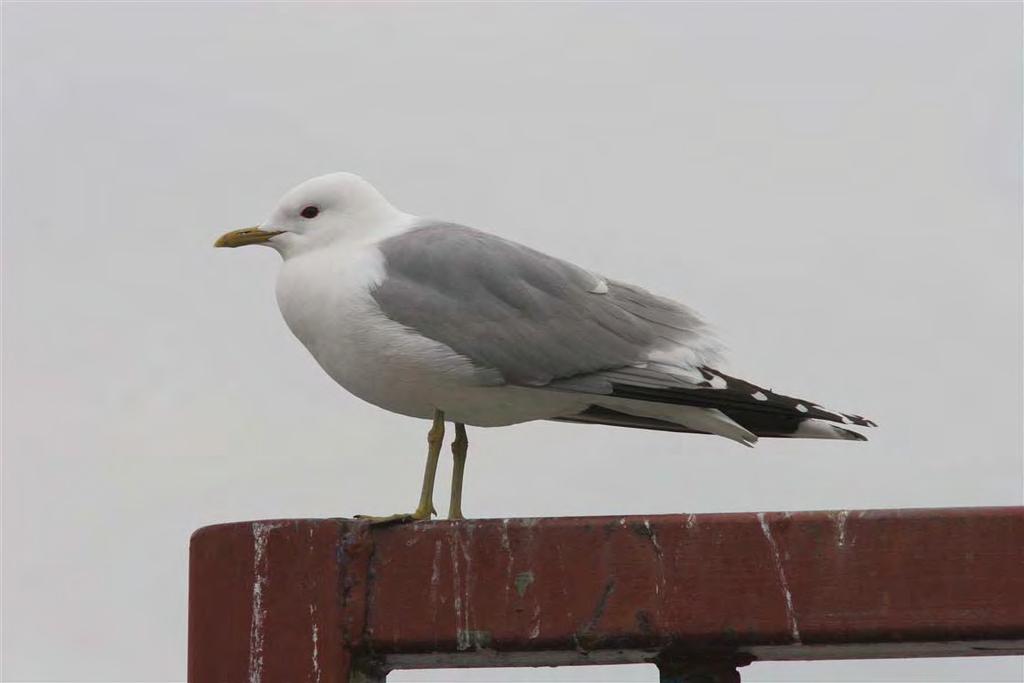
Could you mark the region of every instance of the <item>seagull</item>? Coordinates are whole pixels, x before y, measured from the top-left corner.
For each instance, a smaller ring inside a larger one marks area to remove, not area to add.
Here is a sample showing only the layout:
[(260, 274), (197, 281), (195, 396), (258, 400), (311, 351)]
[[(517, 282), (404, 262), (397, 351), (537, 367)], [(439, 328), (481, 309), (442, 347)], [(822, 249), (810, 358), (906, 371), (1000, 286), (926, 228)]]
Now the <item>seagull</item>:
[(355, 174), (340, 172), (309, 179), (286, 193), (263, 224), (223, 234), (215, 247), (268, 246), (284, 257), (276, 285), (276, 299), (286, 324), (331, 378), (360, 399), (397, 414), (430, 420), (426, 465), (418, 504), (413, 512), (369, 519), (377, 524), (429, 520), (434, 513), (433, 488), (447, 420), (455, 425), (449, 519), (462, 519), (462, 488), (468, 445), (466, 426), (491, 427), (546, 420), (716, 435), (751, 447), (761, 437), (781, 437), (867, 440), (861, 434), (842, 425), (877, 426), (865, 417), (831, 411), (811, 401), (786, 396), (721, 372), (722, 346), (703, 319), (688, 306), (472, 227), (422, 218), (397, 209), (367, 181)]

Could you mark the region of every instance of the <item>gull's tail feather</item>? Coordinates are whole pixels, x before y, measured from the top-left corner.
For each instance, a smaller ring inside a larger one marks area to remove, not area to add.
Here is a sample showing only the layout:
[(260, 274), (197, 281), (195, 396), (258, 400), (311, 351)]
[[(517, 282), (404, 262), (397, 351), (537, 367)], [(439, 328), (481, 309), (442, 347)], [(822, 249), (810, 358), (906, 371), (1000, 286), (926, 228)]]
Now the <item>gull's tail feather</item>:
[(694, 433), (717, 434), (751, 447), (760, 438), (788, 438), (833, 439), (857, 441), (867, 441), (866, 437), (858, 432), (812, 418), (804, 419), (791, 434), (778, 431), (750, 431), (735, 421), (729, 420), (743, 431), (732, 434), (724, 433), (719, 429), (700, 429), (668, 420), (623, 412), (601, 406), (594, 405), (582, 412), (574, 415), (552, 418), (557, 421), (593, 424), (685, 433)]
[(790, 438), (845, 439), (846, 440), (867, 441), (866, 437), (859, 433), (816, 418), (809, 418), (801, 422)]
[(593, 405), (579, 414), (557, 418), (566, 421), (672, 431), (716, 434), (752, 446), (759, 437), (832, 439), (867, 441), (862, 434), (836, 424), (875, 427), (875, 423), (861, 416), (830, 411), (813, 402), (783, 395), (702, 366), (700, 370), (703, 381), (696, 384), (664, 383), (651, 381), (649, 377), (633, 382), (621, 372), (600, 377), (611, 388), (607, 395), (593, 397)]
[[(630, 400), (611, 397), (595, 399), (595, 405), (591, 408), (602, 408), (629, 417), (645, 418), (684, 428), (679, 431), (713, 434), (727, 438), (747, 446), (753, 446), (757, 441), (757, 435), (721, 411), (709, 408)], [(619, 423), (624, 427), (633, 425)]]

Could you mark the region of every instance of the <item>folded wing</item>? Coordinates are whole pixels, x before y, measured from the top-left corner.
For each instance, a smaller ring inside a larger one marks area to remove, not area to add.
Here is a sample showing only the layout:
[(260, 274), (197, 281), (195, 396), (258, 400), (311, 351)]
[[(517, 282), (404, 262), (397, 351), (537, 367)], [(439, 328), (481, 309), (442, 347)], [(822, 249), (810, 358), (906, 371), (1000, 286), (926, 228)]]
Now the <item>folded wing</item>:
[(552, 419), (634, 427), (715, 433), (749, 444), (759, 436), (784, 436), (863, 439), (860, 435), (826, 422), (873, 427), (865, 418), (829, 411), (814, 403), (776, 393), (717, 371), (720, 347), (707, 326), (690, 308), (628, 284), (607, 279), (570, 263), (489, 234), (456, 224), (425, 222), (414, 229), (380, 243), (387, 276), (371, 293), (385, 315), (429, 338), (446, 345), (480, 367), (499, 372), (504, 383), (546, 390), (581, 393), (593, 398), (591, 407), (579, 414), (556, 416)]

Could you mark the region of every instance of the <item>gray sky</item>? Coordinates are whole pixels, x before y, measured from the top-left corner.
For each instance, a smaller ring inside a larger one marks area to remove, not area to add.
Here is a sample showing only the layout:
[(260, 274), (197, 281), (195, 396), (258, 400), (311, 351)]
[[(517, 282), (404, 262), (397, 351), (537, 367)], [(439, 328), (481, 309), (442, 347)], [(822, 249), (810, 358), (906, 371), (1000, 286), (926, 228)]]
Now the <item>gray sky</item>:
[[(4, 4), (3, 11), (3, 672), (7, 680), (182, 680), (185, 674), (187, 535), (199, 525), (242, 519), (394, 512), (414, 505), (421, 473), (425, 424), (365, 405), (332, 383), (285, 328), (272, 296), (278, 256), (270, 250), (213, 250), (218, 233), (261, 221), (285, 189), (311, 176), (338, 169), (362, 173), (404, 210), (481, 227), (691, 304), (717, 325), (731, 348), (732, 370), (778, 389), (872, 417), (881, 424), (869, 443), (766, 441), (752, 451), (712, 438), (546, 423), (472, 432), (464, 508), (473, 517), (1021, 504), (1022, 500), (1021, 13), (1020, 4), (339, 5)], [(1021, 658), (753, 664), (744, 680), (1020, 680)], [(650, 667), (460, 673), (459, 680), (656, 680)], [(456, 674), (406, 672), (391, 680), (451, 680)]]

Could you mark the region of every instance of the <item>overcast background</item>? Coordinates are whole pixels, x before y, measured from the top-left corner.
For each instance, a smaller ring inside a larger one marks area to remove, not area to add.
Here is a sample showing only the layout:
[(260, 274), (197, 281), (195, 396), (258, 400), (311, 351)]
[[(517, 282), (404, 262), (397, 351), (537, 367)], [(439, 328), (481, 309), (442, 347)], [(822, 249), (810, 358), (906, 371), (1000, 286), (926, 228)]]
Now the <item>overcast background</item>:
[[(184, 680), (187, 540), (200, 525), (243, 519), (387, 513), (410, 508), (419, 492), (425, 424), (363, 404), (332, 383), (285, 328), (272, 295), (279, 257), (269, 249), (213, 250), (217, 234), (261, 221), (284, 191), (310, 176), (341, 169), (360, 172), (404, 210), (482, 227), (694, 305), (716, 324), (731, 347), (731, 369), (754, 380), (878, 420), (869, 443), (765, 441), (752, 451), (712, 438), (545, 423), (473, 432), (464, 509), (479, 517), (1021, 504), (1022, 500), (1021, 7), (977, 2), (934, 4), (421, 5), (3, 4), (3, 674), (7, 680)], [(1021, 680), (1021, 658), (757, 664), (744, 669), (744, 680)], [(653, 666), (595, 669), (395, 673), (389, 680), (657, 680)], [(445, 460), (437, 488), (444, 502), (450, 465)]]

